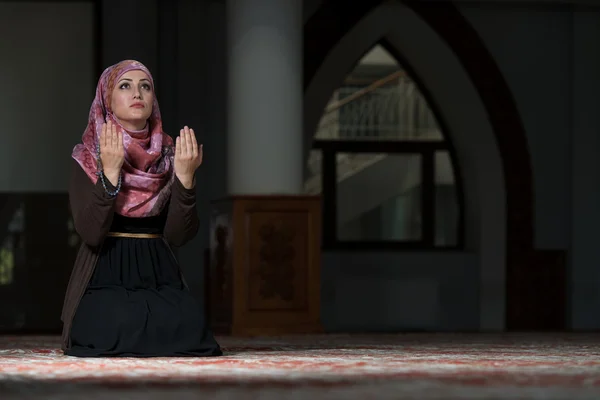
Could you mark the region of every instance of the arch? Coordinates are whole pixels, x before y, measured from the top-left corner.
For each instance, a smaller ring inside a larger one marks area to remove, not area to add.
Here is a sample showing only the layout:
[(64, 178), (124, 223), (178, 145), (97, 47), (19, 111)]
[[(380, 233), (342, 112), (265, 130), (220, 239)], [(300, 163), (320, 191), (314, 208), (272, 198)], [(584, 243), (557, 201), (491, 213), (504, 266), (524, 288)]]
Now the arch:
[[(549, 308), (564, 310), (564, 300), (558, 296), (550, 306), (547, 295), (541, 295), (540, 290), (560, 292), (560, 274), (548, 275), (542, 285), (529, 285), (538, 278), (536, 264), (546, 261), (533, 250), (533, 200), (531, 163), (524, 129), (511, 93), (498, 68), (476, 32), (452, 4), (445, 2), (433, 6), (411, 1), (359, 1), (354, 3), (325, 2), (305, 25), (304, 85), (305, 89), (305, 145), (308, 150), (319, 117), (332, 91), (340, 85), (343, 78), (356, 63), (364, 51), (383, 39), (409, 60), (430, 92), (448, 127), (462, 167), (467, 215), (467, 246), (479, 252), (481, 269), (481, 299), (480, 326), (485, 329), (543, 329), (564, 327), (564, 316), (543, 312)], [(448, 97), (455, 90), (459, 90), (464, 101), (458, 104)], [(465, 112), (470, 113), (470, 126), (465, 126)], [(468, 135), (473, 131), (477, 127), (479, 135)], [(419, 44), (409, 38), (419, 37)]]
[[(364, 52), (382, 39), (404, 56), (413, 71), (419, 71), (419, 79), (430, 92), (430, 106), (437, 108), (440, 120), (445, 122), (446, 131), (454, 145), (462, 174), (465, 205), (465, 245), (467, 250), (478, 253), (481, 274), (480, 283), (480, 326), (487, 330), (503, 330), (504, 307), (505, 265), (504, 231), (505, 211), (502, 201), (505, 197), (500, 157), (494, 142), (493, 130), (485, 116), (485, 110), (478, 97), (476, 91), (451, 50), (440, 41), (417, 15), (398, 2), (386, 2), (368, 13), (349, 30), (329, 52), (305, 91), (305, 127), (307, 136), (312, 135), (331, 92), (341, 85), (343, 78), (362, 56)], [(468, 106), (455, 102), (453, 98), (447, 98), (460, 91)], [(443, 59), (444, 73), (439, 72), (439, 62), (436, 58)], [(412, 39), (416, 36), (421, 38), (419, 44)], [(471, 137), (467, 136), (473, 131), (479, 133)]]
[[(349, 242), (342, 239), (340, 245), (339, 233), (329, 238), (328, 245), (335, 241), (337, 249), (349, 248), (356, 249), (360, 248), (373, 250), (380, 249), (407, 249), (416, 250), (421, 246), (431, 246), (430, 249), (457, 250), (463, 248), (464, 240), (464, 199), (463, 182), (461, 170), (451, 138), (447, 133), (448, 129), (439, 109), (433, 101), (431, 95), (419, 77), (403, 55), (389, 42), (388, 38), (383, 37), (372, 46), (366, 49), (352, 46), (353, 56), (359, 55), (358, 61), (353, 64), (349, 73), (341, 78), (340, 85), (333, 85), (327, 87), (323, 85), (316, 85), (325, 90), (319, 91), (318, 101), (322, 101), (321, 94), (325, 95), (333, 86), (335, 91), (348, 90), (348, 86), (357, 85), (363, 89), (372, 84), (380, 84), (400, 71), (403, 76), (408, 76), (411, 84), (415, 86), (420, 96), (424, 101), (424, 105), (435, 121), (437, 128), (437, 133), (441, 135), (429, 144), (447, 153), (449, 160), (451, 175), (455, 185), (454, 199), (457, 209), (457, 223), (454, 233), (456, 242), (447, 245), (435, 244), (436, 221), (435, 212), (426, 211), (419, 216), (424, 217), (423, 224), (431, 229), (427, 231), (432, 237), (432, 243), (427, 244), (426, 238), (424, 243), (408, 243), (398, 238), (386, 240), (380, 237), (381, 242), (376, 239), (363, 239), (360, 244), (354, 241)], [(391, 175), (394, 168), (398, 168), (398, 157), (407, 156), (401, 151), (412, 144), (407, 142), (419, 141), (419, 138), (394, 137), (378, 137), (376, 147), (385, 151), (397, 160), (383, 168), (389, 172), (391, 181), (379, 180), (379, 184), (385, 186), (391, 191), (397, 179)], [(350, 139), (338, 137), (333, 143), (328, 143), (324, 147), (331, 151), (335, 147), (339, 152), (344, 153), (344, 149), (351, 152), (357, 152), (364, 155), (374, 151), (371, 143), (356, 143), (365, 138), (357, 137)], [(375, 75), (371, 67), (367, 73), (368, 77), (363, 86), (356, 82), (345, 82), (350, 75), (354, 75), (364, 59), (374, 52), (378, 55), (374, 57), (381, 62), (380, 67), (386, 70), (379, 75)], [(313, 117), (321, 107), (312, 103), (309, 106), (311, 110), (311, 117), (305, 120), (307, 128), (305, 132), (307, 140), (314, 139), (311, 149), (323, 151), (323, 141), (327, 142), (330, 138), (325, 135), (318, 136), (319, 128), (313, 128)], [(345, 107), (338, 108), (334, 105), (342, 98), (335, 98), (330, 95), (329, 102), (325, 107), (325, 115), (322, 109), (319, 115), (321, 119), (319, 125), (323, 123), (323, 119), (333, 105), (336, 113)], [(345, 185), (340, 184), (335, 191), (323, 189), (323, 197), (338, 198), (338, 190)], [(336, 214), (337, 218), (347, 210), (349, 204), (359, 203), (355, 200), (344, 206), (338, 203), (337, 212), (329, 212), (329, 214)], [(324, 220), (324, 225), (335, 225), (337, 221), (333, 221), (327, 217), (328, 211), (325, 207), (326, 216)], [(344, 38), (355, 43), (355, 35), (362, 35), (362, 28), (351, 34), (352, 38)], [(430, 187), (429, 192), (435, 204), (436, 189)], [(335, 232), (337, 228), (332, 228), (326, 232), (325, 227), (323, 234)], [(328, 77), (327, 82), (332, 83), (338, 80)], [(342, 60), (337, 58), (334, 62), (337, 67), (342, 65), (337, 63)], [(335, 114), (334, 121), (342, 117)], [(349, 192), (343, 197), (350, 198)], [(390, 85), (394, 80), (382, 85)], [(310, 171), (309, 175), (314, 175), (315, 171)], [(381, 173), (381, 164), (377, 173)], [(320, 176), (322, 171), (315, 172)], [(367, 202), (375, 200), (371, 197)], [(419, 152), (419, 158), (424, 154)], [(360, 119), (365, 116), (357, 115)], [(372, 150), (365, 150), (367, 146)], [(357, 105), (360, 101), (352, 103)], [(321, 156), (317, 157), (320, 162)], [(342, 146), (337, 148), (336, 144)], [(328, 202), (324, 199), (324, 204)], [(337, 200), (333, 200), (334, 205)]]

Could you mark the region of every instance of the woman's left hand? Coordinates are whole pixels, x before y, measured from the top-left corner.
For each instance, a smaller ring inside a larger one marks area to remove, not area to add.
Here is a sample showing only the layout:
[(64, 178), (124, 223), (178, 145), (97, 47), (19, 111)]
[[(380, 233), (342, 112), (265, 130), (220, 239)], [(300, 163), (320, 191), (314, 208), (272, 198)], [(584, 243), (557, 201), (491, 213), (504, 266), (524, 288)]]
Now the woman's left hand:
[(196, 169), (202, 164), (203, 154), (202, 145), (198, 146), (194, 131), (186, 126), (180, 130), (180, 134), (176, 139), (176, 144), (174, 160), (174, 168), (176, 176), (187, 189), (194, 187), (194, 178)]

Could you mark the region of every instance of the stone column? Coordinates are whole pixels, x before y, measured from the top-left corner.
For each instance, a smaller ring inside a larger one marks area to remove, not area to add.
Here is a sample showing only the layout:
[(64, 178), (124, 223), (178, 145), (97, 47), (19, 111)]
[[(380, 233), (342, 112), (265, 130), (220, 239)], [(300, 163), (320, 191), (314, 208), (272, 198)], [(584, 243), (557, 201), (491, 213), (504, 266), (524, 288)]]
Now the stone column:
[(229, 86), (228, 109), (228, 189), (230, 194), (300, 194), (303, 186), (302, 117), (303, 90), (302, 85), (302, 0), (229, 0), (227, 4), (229, 56), (228, 63)]

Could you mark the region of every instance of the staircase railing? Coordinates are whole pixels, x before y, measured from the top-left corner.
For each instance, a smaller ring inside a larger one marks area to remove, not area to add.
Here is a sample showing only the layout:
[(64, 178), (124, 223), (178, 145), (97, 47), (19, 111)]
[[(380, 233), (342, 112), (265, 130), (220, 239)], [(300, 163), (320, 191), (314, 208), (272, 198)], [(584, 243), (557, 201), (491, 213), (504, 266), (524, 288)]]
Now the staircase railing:
[(437, 131), (437, 123), (425, 99), (421, 94), (413, 80), (406, 76), (405, 72), (400, 70), (376, 81), (364, 88), (356, 89), (349, 87), (343, 87), (335, 92), (320, 121), (315, 139), (337, 139), (350, 140), (354, 139), (389, 140), (442, 139), (439, 135), (430, 136), (432, 131)]
[[(415, 83), (406, 74), (402, 69), (382, 78), (363, 88), (357, 89), (346, 87), (341, 88), (335, 92), (320, 121), (315, 138), (319, 140), (443, 140), (434, 116)], [(339, 154), (337, 160), (338, 182), (384, 158), (386, 155), (370, 154)], [(321, 152), (312, 151), (309, 157), (308, 163), (309, 175), (304, 188), (309, 193), (320, 193), (321, 163)]]

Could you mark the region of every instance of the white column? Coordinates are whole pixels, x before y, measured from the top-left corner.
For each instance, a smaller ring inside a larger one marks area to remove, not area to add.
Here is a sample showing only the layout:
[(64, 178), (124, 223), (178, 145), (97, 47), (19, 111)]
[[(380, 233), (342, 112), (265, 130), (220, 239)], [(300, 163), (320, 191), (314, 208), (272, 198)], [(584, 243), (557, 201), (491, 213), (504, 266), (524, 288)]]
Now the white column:
[(300, 194), (303, 185), (302, 112), (303, 93), (302, 84), (302, 0), (227, 0), (229, 57), (228, 62), (228, 188), (229, 194)]

